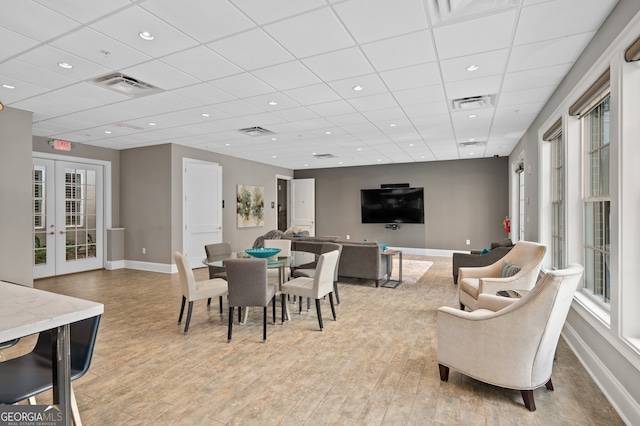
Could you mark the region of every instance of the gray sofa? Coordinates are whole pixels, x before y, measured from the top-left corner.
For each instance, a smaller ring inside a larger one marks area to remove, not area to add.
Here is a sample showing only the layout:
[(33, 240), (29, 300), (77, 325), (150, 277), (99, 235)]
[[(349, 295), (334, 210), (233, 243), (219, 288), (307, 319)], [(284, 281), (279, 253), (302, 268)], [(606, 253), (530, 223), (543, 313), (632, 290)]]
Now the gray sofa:
[(364, 242), (342, 239), (338, 237), (295, 237), (285, 236), (283, 237), (292, 240), (292, 250), (309, 252), (319, 254), (323, 243), (328, 242), (338, 243), (342, 245), (342, 251), (339, 262), (338, 271), (338, 275), (344, 277), (356, 278), (374, 280), (376, 287), (379, 287), (379, 281), (385, 278), (392, 269), (387, 270), (387, 265), (390, 257), (382, 255), (382, 247), (376, 242)]
[(488, 253), (482, 255), (480, 250), (474, 250), (469, 253), (453, 253), (453, 279), (455, 284), (457, 284), (458, 278), (458, 269), (461, 267), (476, 267), (487, 266), (494, 263), (503, 257), (512, 249), (513, 245), (512, 241), (510, 239), (506, 239), (496, 242), (492, 242)]

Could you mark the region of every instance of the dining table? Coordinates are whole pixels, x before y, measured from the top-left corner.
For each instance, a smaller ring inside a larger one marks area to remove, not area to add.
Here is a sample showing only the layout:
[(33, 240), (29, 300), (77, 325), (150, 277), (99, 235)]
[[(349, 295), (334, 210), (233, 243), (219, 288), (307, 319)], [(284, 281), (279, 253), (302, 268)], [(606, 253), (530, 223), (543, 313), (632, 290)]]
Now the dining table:
[[(266, 258), (267, 262), (267, 269), (278, 269), (278, 290), (277, 294), (279, 294), (280, 288), (284, 282), (284, 272), (287, 267), (294, 268), (317, 261), (318, 255), (314, 253), (301, 251), (291, 251), (290, 256), (285, 256), (277, 255)], [(218, 256), (213, 256), (203, 259), (202, 263), (207, 266), (218, 268), (224, 271), (224, 260), (231, 258), (255, 258), (244, 251), (238, 251)], [(242, 325), (246, 322), (247, 314), (247, 309), (242, 310), (244, 314), (241, 321)], [(286, 319), (290, 318), (289, 306), (285, 306), (285, 313)]]
[(71, 369), (70, 350), (70, 323), (102, 315), (104, 311), (103, 304), (33, 288), (0, 280), (0, 342), (10, 341), (52, 329), (52, 369), (53, 402), (61, 411), (64, 425), (72, 425), (71, 404), (71, 382), (70, 373)]

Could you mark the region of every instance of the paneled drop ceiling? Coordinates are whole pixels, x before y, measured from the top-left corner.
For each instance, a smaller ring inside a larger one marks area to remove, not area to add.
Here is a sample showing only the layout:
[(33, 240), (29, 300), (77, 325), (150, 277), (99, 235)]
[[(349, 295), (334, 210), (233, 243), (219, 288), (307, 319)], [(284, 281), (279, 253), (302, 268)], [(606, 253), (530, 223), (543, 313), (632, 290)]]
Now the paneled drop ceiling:
[[(476, 158), (508, 155), (617, 2), (614, 0), (111, 0), (2, 0), (0, 31), (0, 99), (6, 106), (33, 112), (33, 135), (116, 149), (174, 143), (293, 169), (334, 167)], [(109, 75), (107, 86), (94, 81)], [(238, 130), (260, 128), (251, 132)]]

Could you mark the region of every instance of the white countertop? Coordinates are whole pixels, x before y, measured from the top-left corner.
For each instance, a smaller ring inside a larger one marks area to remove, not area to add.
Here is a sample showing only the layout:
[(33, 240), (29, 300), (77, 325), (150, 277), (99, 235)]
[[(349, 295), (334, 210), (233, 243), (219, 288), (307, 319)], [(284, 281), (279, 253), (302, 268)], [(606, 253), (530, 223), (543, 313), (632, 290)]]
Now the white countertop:
[(9, 283), (0, 281), (0, 342), (4, 342), (92, 317), (103, 314), (104, 309), (103, 304)]

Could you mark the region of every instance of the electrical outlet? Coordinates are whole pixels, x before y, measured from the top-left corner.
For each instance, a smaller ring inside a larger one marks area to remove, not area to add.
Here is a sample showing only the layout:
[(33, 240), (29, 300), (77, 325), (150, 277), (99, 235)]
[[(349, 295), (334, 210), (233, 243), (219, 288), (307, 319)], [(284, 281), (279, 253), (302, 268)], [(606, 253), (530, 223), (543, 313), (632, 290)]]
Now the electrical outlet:
[(146, 248), (143, 247), (142, 250), (142, 254), (146, 254)]
[(470, 240), (466, 240), (466, 245), (470, 245)]

